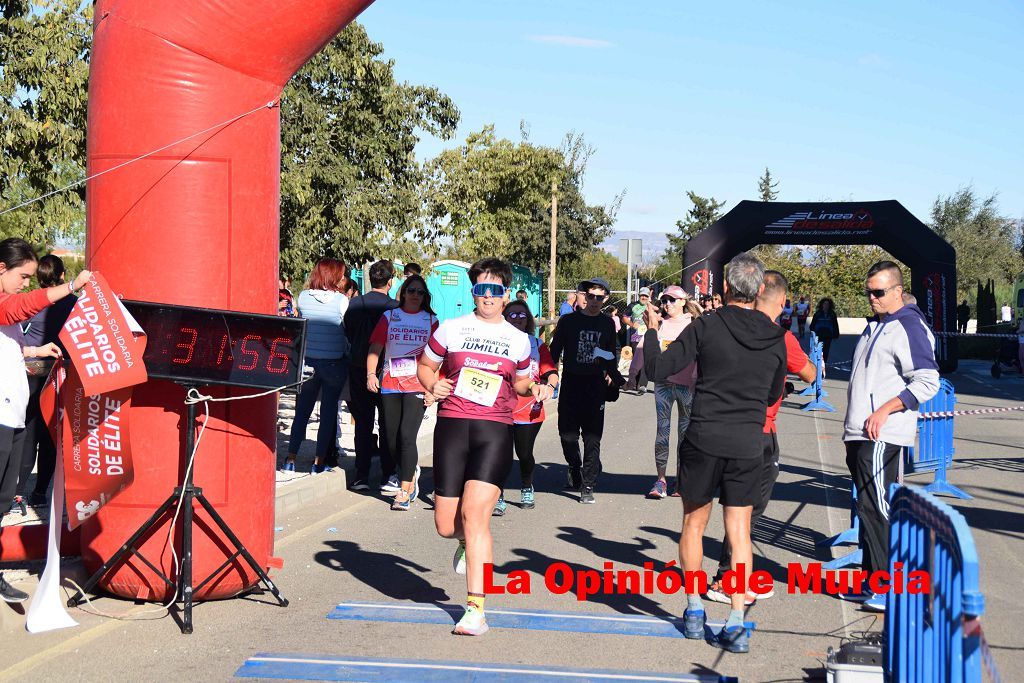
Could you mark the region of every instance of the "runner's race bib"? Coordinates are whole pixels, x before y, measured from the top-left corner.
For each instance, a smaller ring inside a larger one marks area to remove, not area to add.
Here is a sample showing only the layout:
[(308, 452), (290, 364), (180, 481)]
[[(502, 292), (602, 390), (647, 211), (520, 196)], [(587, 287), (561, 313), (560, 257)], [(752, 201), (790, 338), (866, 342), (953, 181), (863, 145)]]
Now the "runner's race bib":
[(462, 368), (454, 391), (455, 395), (482, 406), (489, 407), (493, 406), (496, 401), (501, 387), (502, 376), (474, 368)]
[(400, 357), (398, 358), (389, 359), (389, 373), (391, 377), (396, 378), (415, 376), (417, 371), (417, 362), (415, 357)]

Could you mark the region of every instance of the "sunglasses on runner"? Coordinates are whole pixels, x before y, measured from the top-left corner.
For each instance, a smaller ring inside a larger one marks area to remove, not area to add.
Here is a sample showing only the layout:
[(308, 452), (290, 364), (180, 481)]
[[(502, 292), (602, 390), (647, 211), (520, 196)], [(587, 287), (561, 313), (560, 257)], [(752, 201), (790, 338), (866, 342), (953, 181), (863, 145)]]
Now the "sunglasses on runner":
[(527, 319), (527, 312), (512, 312), (505, 315), (506, 318), (511, 320), (512, 319)]
[(578, 292), (578, 296), (584, 296), (587, 300), (594, 301), (603, 300), (606, 295), (602, 294), (596, 294), (588, 292), (584, 292), (580, 291), (582, 292)]
[(419, 295), (421, 296), (425, 294), (425, 290), (416, 288), (410, 288), (406, 290), (406, 294), (413, 295)]
[(501, 284), (497, 283), (478, 283), (473, 285), (472, 291), (472, 295), (476, 297), (494, 297), (496, 298), (504, 296), (508, 288)]
[(661, 304), (673, 304), (679, 300), (670, 296), (664, 296), (660, 298)]
[(880, 299), (884, 297), (887, 293), (900, 285), (897, 284), (883, 289), (864, 289), (864, 295), (870, 298)]

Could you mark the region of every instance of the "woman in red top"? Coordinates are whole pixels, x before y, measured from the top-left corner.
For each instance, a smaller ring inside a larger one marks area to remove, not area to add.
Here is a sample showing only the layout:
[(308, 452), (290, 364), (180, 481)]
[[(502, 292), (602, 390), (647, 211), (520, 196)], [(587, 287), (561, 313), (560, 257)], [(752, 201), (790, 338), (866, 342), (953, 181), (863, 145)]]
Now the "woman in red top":
[[(545, 419), (544, 405), (530, 396), (519, 396), (517, 405), (513, 412), (513, 439), (515, 452), (518, 457), (522, 482), (520, 508), (531, 509), (535, 508), (533, 477), (535, 467), (534, 446), (539, 431)], [(503, 316), (512, 325), (529, 336), (531, 365), (530, 370), (531, 381), (544, 383), (553, 388), (558, 386), (557, 369), (546, 344), (535, 336), (535, 321), (525, 302), (515, 300), (505, 306)], [(506, 505), (502, 493), (492, 513), (497, 516), (505, 515)]]
[[(24, 357), (59, 357), (61, 352), (58, 346), (52, 342), (38, 347), (25, 345), (22, 330), (16, 323), (26, 320), (53, 303), (85, 286), (91, 277), (90, 271), (83, 271), (73, 282), (35, 291), (25, 294), (21, 293), (37, 270), (38, 258), (31, 246), (24, 239), (8, 238), (0, 242), (0, 518), (7, 511), (14, 497), (18, 480), (25, 433), (25, 420), (30, 394)], [(27, 594), (9, 585), (0, 573), (0, 600), (11, 603), (22, 602), (28, 598)]]
[[(398, 293), (400, 308), (385, 311), (371, 334), (367, 362), (367, 391), (381, 394), (381, 422), (389, 451), (399, 465), (401, 488), (396, 492), (392, 510), (407, 511), (418, 494), (418, 481), (420, 469), (418, 465), (417, 437), (425, 410), (433, 401), (432, 395), (426, 393), (417, 376), (417, 363), (430, 337), (438, 326), (438, 320), (430, 305), (430, 295), (424, 279), (418, 275), (411, 275), (405, 279)], [(382, 351), (385, 359), (382, 378), (378, 379)]]

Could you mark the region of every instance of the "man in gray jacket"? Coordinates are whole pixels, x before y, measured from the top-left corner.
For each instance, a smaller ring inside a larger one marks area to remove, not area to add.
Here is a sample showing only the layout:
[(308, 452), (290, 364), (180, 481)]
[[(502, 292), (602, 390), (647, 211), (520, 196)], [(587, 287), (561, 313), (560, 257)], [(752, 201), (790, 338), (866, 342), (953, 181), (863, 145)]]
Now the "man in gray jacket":
[[(915, 304), (904, 304), (902, 274), (897, 264), (881, 260), (869, 269), (865, 291), (876, 318), (869, 321), (856, 346), (848, 389), (848, 405), (844, 428), (848, 465), (857, 493), (857, 507), (860, 520), (860, 546), (863, 552), (863, 568), (870, 572), (888, 570), (888, 488), (897, 478), (901, 448), (914, 445), (919, 405), (933, 397), (939, 389), (939, 375), (934, 355), (934, 339), (923, 314)], [(884, 595), (849, 596), (865, 600), (865, 608), (884, 611)]]

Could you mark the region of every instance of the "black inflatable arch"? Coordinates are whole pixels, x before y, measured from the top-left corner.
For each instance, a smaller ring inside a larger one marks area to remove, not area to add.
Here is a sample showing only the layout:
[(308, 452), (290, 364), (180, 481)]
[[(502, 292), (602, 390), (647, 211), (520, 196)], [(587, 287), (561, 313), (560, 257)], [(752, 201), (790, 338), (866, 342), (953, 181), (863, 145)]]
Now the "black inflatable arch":
[[(684, 255), (683, 286), (693, 294), (721, 293), (722, 266), (735, 255), (760, 244), (873, 244), (879, 246), (911, 268), (911, 289), (934, 332), (955, 332), (956, 280), (956, 252), (948, 243), (894, 200), (872, 202), (809, 202), (803, 203), (743, 201), (712, 225), (687, 243)], [(956, 369), (955, 346), (951, 338), (936, 336), (936, 358), (943, 373)]]

